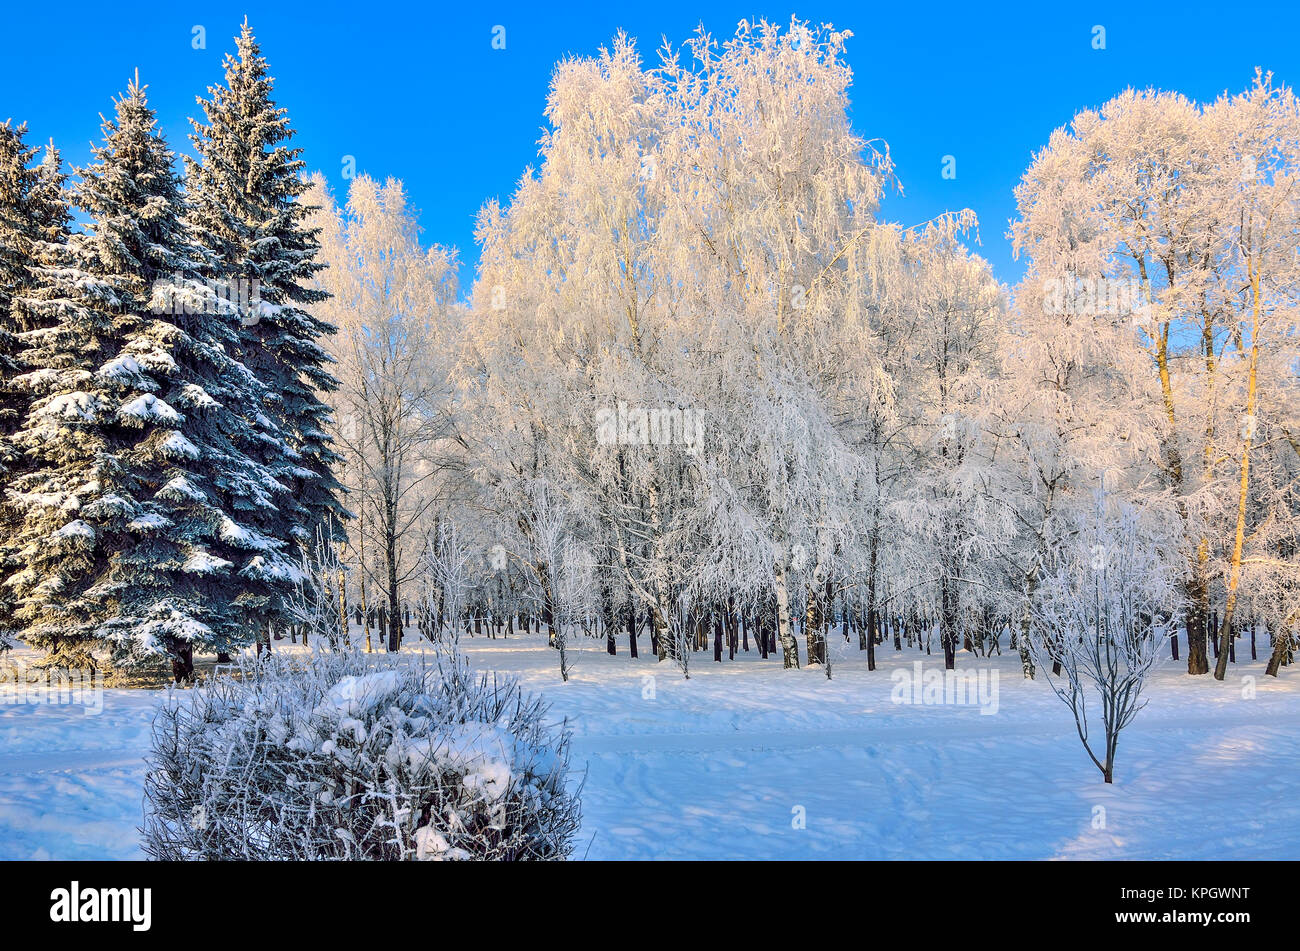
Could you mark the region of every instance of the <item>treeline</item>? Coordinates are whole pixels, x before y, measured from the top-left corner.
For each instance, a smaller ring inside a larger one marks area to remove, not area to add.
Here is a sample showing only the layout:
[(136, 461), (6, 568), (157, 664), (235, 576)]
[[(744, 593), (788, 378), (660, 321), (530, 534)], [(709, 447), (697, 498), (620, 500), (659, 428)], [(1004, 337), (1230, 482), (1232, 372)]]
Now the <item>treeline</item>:
[[(472, 618), (538, 617), (563, 656), (567, 632), (588, 630), (609, 643), (647, 626), (655, 652), (687, 668), (695, 651), (744, 637), (796, 664), (826, 662), (829, 632), (846, 626), (873, 665), (876, 645), (935, 642), (952, 668), (960, 650), (1019, 650), (1026, 675), (1065, 649), (1049, 619), (1088, 594), (1079, 570), (1111, 575), (1096, 588), (1137, 603), (1138, 627), (1195, 672), (1223, 675), (1240, 637), (1269, 638), (1271, 674), (1290, 659), (1300, 613), (1296, 227), (1300, 224), (1300, 125), (1295, 94), (1260, 74), (1245, 92), (1200, 105), (1170, 93), (1129, 91), (1054, 133), (1018, 185), (1013, 245), (1029, 265), (1023, 282), (1006, 290), (970, 246), (977, 222), (965, 211), (907, 228), (878, 219), (879, 198), (895, 181), (887, 147), (850, 127), (846, 33), (794, 23), (788, 29), (746, 24), (722, 44), (703, 33), (647, 66), (625, 36), (595, 57), (561, 62), (552, 81), (539, 166), (525, 174), (507, 204), (488, 203), (479, 218), (480, 259), (468, 306), (429, 306), (394, 323), (385, 339), (429, 340), (420, 327), (437, 327), (438, 351), (411, 358), (407, 383), (422, 409), (404, 425), (422, 463), (405, 477), (385, 471), (371, 524), (395, 526), (368, 576), (398, 577), (431, 626), (455, 638)], [(401, 188), (358, 181), (350, 207), (333, 212), (359, 243), (379, 194), (402, 207)], [(353, 463), (374, 468), (386, 442), (376, 421)]]

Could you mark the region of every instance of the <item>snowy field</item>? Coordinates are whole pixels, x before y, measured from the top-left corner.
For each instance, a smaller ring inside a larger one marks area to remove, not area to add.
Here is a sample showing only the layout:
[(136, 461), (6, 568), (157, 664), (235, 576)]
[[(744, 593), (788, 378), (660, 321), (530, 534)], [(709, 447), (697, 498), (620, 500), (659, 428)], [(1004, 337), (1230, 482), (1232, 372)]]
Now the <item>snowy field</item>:
[[(985, 671), (987, 694), (964, 705), (900, 705), (891, 698), (918, 658), (937, 671), (942, 659), (882, 648), (880, 669), (869, 673), (855, 645), (836, 642), (832, 682), (819, 670), (781, 671), (779, 659), (759, 660), (756, 650), (716, 665), (710, 653), (695, 654), (690, 680), (650, 657), (607, 656), (601, 641), (582, 641), (571, 682), (560, 683), (556, 655), (538, 635), (506, 640), (465, 639), (463, 646), (476, 668), (513, 673), (549, 699), (554, 716), (568, 718), (574, 733), (574, 766), (585, 770), (582, 832), (575, 856), (594, 859), (835, 858), (1021, 859), (1164, 858), (1300, 858), (1300, 801), (1294, 792), (1300, 767), (1300, 692), (1294, 667), (1277, 680), (1262, 677), (1263, 659), (1231, 666), (1227, 683), (1188, 677), (1170, 660), (1153, 675), (1149, 705), (1121, 737), (1115, 786), (1105, 786), (1077, 740), (1070, 713), (1041, 683), (1024, 683), (1013, 655), (987, 660), (961, 653), (958, 666)], [(136, 830), (141, 818), (142, 759), (159, 690), (105, 690), (102, 713), (88, 717), (81, 707), (0, 703), (0, 859), (141, 859)], [(0, 698), (12, 701), (12, 686), (3, 686)]]

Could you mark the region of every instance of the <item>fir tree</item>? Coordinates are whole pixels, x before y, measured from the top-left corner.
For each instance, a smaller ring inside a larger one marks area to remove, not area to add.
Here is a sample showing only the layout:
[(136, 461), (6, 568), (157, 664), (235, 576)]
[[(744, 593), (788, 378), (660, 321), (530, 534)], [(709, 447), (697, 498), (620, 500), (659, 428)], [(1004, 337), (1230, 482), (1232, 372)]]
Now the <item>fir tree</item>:
[[(14, 126), (9, 120), (0, 125), (0, 438), (11, 434), (24, 414), (23, 396), (12, 388), (11, 381), (19, 372), (18, 353), (21, 348), (18, 335), (21, 329), (13, 312), (13, 300), (27, 292), (32, 280), (28, 265), (38, 228), (32, 201), (37, 175), (30, 163), (37, 150), (23, 142), (27, 131), (25, 124)], [(0, 442), (0, 475), (13, 459)]]
[(4, 502), (4, 488), (23, 471), (26, 460), (9, 439), (26, 416), (30, 395), (15, 382), (23, 367), (20, 355), (23, 348), (22, 333), (52, 323), (48, 309), (30, 306), (29, 297), (39, 292), (40, 278), (46, 264), (53, 264), (68, 238), (71, 218), (65, 193), (65, 179), (57, 150), (50, 144), (43, 162), (33, 168), (29, 163), (37, 150), (23, 144), (25, 126), (14, 127), (8, 122), (0, 126), (0, 651), (11, 645), (14, 632), (14, 605), (4, 579), (18, 564), (9, 542), (15, 533), (16, 512)]
[[(31, 279), (26, 267), (33, 235), (29, 198), (34, 177), (29, 165), (35, 150), (25, 145), (26, 126), (0, 123), (0, 489), (11, 479), (16, 455), (7, 440), (23, 413), (24, 399), (11, 383), (19, 372), (18, 353), (20, 347), (17, 322), (12, 312), (12, 299), (22, 294)], [(12, 607), (4, 590), (0, 588), (0, 652), (12, 646)], [(12, 569), (12, 555), (5, 550), (0, 536), (0, 580)], [(12, 522), (12, 513), (0, 505), (0, 530)]]
[(198, 98), (206, 122), (194, 122), (193, 144), (199, 160), (187, 160), (192, 226), (198, 241), (214, 253), (206, 276), (241, 291), (243, 317), (239, 357), (265, 385), (268, 398), (263, 410), (284, 437), (283, 445), (264, 444), (262, 460), (293, 491), (277, 534), (307, 548), (319, 534), (333, 532), (344, 514), (339, 502), (340, 487), (331, 469), (338, 460), (327, 433), (331, 413), (320, 396), (338, 388), (328, 366), (332, 360), (316, 341), (336, 328), (311, 314), (309, 308), (328, 296), (311, 286), (311, 278), (319, 269), (317, 232), (303, 222), (311, 209), (299, 200), (307, 188), (299, 149), (290, 146), (293, 134), (286, 112), (272, 99), (273, 81), (247, 20), (237, 41), (237, 55), (225, 57), (225, 84), (209, 87), (209, 99)]
[(14, 542), (22, 568), (9, 579), (25, 641), (47, 650), (49, 665), (94, 666), (93, 648), (105, 644), (120, 663), (169, 654), (178, 680), (192, 675), (193, 648), (225, 650), (249, 641), (251, 631), (296, 573), (282, 543), (257, 529), (286, 488), (239, 447), (248, 428), (235, 409), (265, 399), (256, 378), (229, 355), (239, 337), (238, 314), (199, 279), (201, 253), (191, 244), (183, 220), (186, 208), (172, 158), (137, 79), (103, 126), (104, 140), (72, 193), (89, 222), (87, 233), (74, 236), (65, 261), (47, 261), (28, 307), (57, 316), (56, 323), (24, 333), (26, 371), (16, 381), (33, 395), (30, 411), (14, 442), (35, 466), (11, 485), (8, 499), (23, 518)]

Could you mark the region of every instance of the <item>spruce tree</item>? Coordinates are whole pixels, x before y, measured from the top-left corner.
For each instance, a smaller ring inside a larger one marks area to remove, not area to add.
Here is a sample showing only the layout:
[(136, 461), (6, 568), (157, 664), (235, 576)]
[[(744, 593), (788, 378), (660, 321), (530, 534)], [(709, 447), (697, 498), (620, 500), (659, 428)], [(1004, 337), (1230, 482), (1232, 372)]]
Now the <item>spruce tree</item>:
[[(24, 414), (25, 404), (23, 395), (13, 388), (11, 380), (21, 371), (18, 356), (21, 346), (18, 334), (22, 329), (13, 310), (14, 299), (25, 295), (33, 280), (29, 267), (33, 243), (37, 238), (39, 229), (32, 200), (38, 173), (29, 165), (37, 150), (25, 143), (26, 125), (0, 124), (0, 440), (13, 432)], [(0, 441), (0, 479), (12, 461), (12, 452)]]
[(11, 588), (3, 582), (18, 563), (10, 543), (15, 533), (17, 514), (4, 497), (9, 484), (22, 473), (27, 461), (10, 439), (27, 414), (31, 396), (18, 380), (24, 369), (21, 357), (24, 332), (52, 324), (51, 308), (30, 306), (29, 297), (39, 294), (45, 267), (55, 265), (68, 240), (71, 220), (65, 189), (66, 179), (57, 150), (48, 145), (43, 162), (34, 167), (29, 164), (37, 150), (22, 143), (26, 128), (5, 123), (0, 129), (0, 651), (12, 645), (16, 629)]
[[(8, 439), (25, 412), (25, 398), (12, 382), (19, 373), (20, 326), (13, 310), (13, 301), (25, 292), (32, 279), (27, 267), (35, 229), (30, 202), (35, 177), (29, 163), (36, 150), (25, 145), (26, 127), (7, 121), (0, 125), (0, 583), (12, 569), (12, 556), (3, 543), (12, 521), (12, 513), (3, 503), (3, 491), (11, 480), (18, 457)], [(13, 646), (12, 605), (6, 588), (0, 586), (0, 652)]]
[(336, 328), (312, 315), (310, 307), (328, 295), (311, 287), (311, 277), (324, 266), (316, 262), (318, 233), (303, 221), (311, 209), (299, 200), (308, 187), (302, 176), (301, 150), (290, 145), (293, 135), (286, 112), (272, 98), (273, 80), (247, 20), (236, 40), (238, 54), (224, 59), (225, 84), (209, 87), (209, 98), (197, 99), (206, 121), (194, 121), (192, 139), (198, 160), (187, 160), (191, 223), (198, 241), (214, 253), (208, 276), (223, 285), (252, 290), (243, 312), (239, 357), (265, 385), (268, 398), (263, 410), (284, 437), (283, 446), (266, 445), (262, 461), (292, 490), (278, 535), (309, 548), (317, 537), (331, 537), (343, 515), (339, 500), (341, 489), (331, 469), (339, 460), (327, 434), (330, 411), (321, 398), (339, 385), (327, 367), (332, 360), (317, 342)]
[(104, 138), (72, 193), (89, 223), (85, 233), (73, 236), (65, 261), (48, 261), (27, 307), (58, 316), (53, 324), (24, 334), (26, 372), (17, 379), (32, 395), (31, 409), (13, 441), (35, 467), (12, 484), (8, 497), (22, 519), (14, 541), (21, 567), (8, 581), (20, 603), (16, 615), (27, 643), (46, 649), (50, 665), (95, 666), (94, 648), (105, 645), (120, 664), (168, 654), (178, 680), (191, 676), (193, 648), (227, 650), (250, 641), (256, 624), (296, 572), (283, 543), (259, 530), (285, 486), (240, 448), (248, 430), (237, 409), (266, 398), (255, 377), (230, 355), (239, 339), (239, 316), (200, 279), (202, 252), (192, 244), (183, 220), (187, 209), (173, 161), (137, 78), (103, 126)]

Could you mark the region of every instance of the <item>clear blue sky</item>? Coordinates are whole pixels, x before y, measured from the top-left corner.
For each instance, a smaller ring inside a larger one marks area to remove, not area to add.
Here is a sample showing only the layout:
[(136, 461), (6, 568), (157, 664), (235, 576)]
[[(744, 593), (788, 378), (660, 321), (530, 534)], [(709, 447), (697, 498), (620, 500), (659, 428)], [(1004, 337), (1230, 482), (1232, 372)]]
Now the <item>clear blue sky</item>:
[[(701, 22), (717, 36), (727, 36), (742, 17), (787, 23), (791, 14), (854, 31), (847, 52), (854, 71), (853, 121), (860, 134), (889, 141), (906, 194), (886, 201), (884, 216), (913, 224), (946, 209), (974, 208), (980, 218), (981, 249), (1004, 281), (1020, 277), (1005, 234), (1014, 209), (1011, 191), (1035, 150), (1080, 108), (1099, 104), (1128, 85), (1175, 89), (1200, 100), (1247, 87), (1258, 64), (1289, 85), (1300, 82), (1300, 8), (1284, 4), (1178, 3), (999, 4), (987, 11), (974, 4), (833, 2), (708, 3), (698, 0), (617, 4), (345, 2), (25, 3), (5, 10), (5, 56), (0, 57), (0, 119), (27, 120), (36, 143), (52, 136), (72, 164), (86, 162), (99, 118), (138, 66), (173, 149), (188, 150), (186, 117), (195, 112), (194, 96), (221, 77), (220, 62), (246, 13), (262, 45), (310, 168), (323, 170), (340, 193), (343, 155), (373, 177), (402, 177), (421, 215), (425, 241), (456, 246), (471, 266), (477, 256), (471, 231), (475, 210), (489, 197), (507, 198), (524, 166), (535, 163), (545, 95), (554, 63), (568, 54), (592, 54), (621, 27), (637, 38), (644, 57), (651, 58), (663, 35), (679, 43)], [(491, 49), (492, 28), (506, 27), (506, 50)], [(956, 179), (941, 178), (942, 158), (956, 156)], [(1092, 28), (1106, 27), (1106, 50), (1092, 49)], [(192, 49), (193, 26), (206, 27), (206, 49)]]

